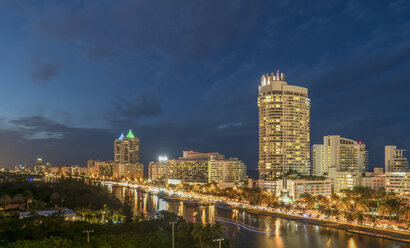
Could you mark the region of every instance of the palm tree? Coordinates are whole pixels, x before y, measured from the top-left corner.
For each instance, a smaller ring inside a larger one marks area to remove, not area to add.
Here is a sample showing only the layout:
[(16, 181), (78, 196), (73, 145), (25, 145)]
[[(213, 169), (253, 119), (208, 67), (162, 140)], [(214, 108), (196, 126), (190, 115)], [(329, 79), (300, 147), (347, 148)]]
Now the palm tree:
[(315, 202), (315, 198), (310, 194), (308, 193), (304, 193), (300, 196), (300, 200), (305, 203), (307, 208), (309, 209), (313, 209), (312, 208)]
[(207, 238), (207, 231), (201, 224), (197, 223), (194, 226), (193, 231), (192, 229), (191, 235), (194, 241), (198, 242), (201, 247), (206, 247), (205, 241)]
[(368, 222), (373, 224), (373, 227), (377, 227), (376, 226), (378, 222), (378, 220), (377, 216), (370, 214), (372, 215), (367, 215), (366, 218)]
[(209, 223), (204, 225), (197, 223), (195, 224), (193, 229), (191, 233), (192, 238), (197, 242), (198, 242), (201, 248), (206, 248), (211, 246), (214, 239), (219, 238), (222, 236), (222, 229), (220, 223), (216, 222), (217, 223)]

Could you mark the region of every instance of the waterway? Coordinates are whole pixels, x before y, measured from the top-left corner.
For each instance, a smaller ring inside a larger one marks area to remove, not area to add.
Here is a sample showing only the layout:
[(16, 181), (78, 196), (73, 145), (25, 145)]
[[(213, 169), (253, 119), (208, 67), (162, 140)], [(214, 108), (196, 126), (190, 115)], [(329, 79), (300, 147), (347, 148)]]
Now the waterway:
[[(379, 248), (377, 247), (389, 248), (410, 247), (409, 244), (396, 241), (368, 236), (366, 235), (354, 234), (341, 230), (276, 218), (256, 214), (245, 211), (234, 209), (222, 209), (213, 205), (207, 206), (185, 206), (181, 200), (167, 201), (161, 199), (158, 195), (154, 195), (133, 190), (135, 211), (135, 214), (139, 215), (143, 214), (146, 218), (153, 218), (158, 211), (166, 210), (182, 216), (185, 220), (196, 223), (204, 223), (218, 221), (222, 224), (225, 237), (231, 239), (236, 248), (260, 247), (261, 248), (304, 247), (317, 248), (321, 247), (338, 248), (346, 247), (351, 248)], [(122, 199), (124, 192), (124, 188), (115, 186), (109, 187), (118, 198)]]

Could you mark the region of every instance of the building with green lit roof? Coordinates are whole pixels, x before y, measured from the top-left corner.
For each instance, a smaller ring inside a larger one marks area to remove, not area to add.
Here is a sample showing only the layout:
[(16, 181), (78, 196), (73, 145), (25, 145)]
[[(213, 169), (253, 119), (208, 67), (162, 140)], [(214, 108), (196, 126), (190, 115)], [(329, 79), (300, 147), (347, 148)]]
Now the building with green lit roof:
[(139, 163), (140, 159), (139, 157), (140, 153), (140, 141), (133, 133), (131, 129), (130, 129), (125, 137), (125, 135), (122, 132), (118, 139), (115, 139), (114, 144), (114, 157), (113, 178), (143, 178), (143, 164)]
[(140, 140), (134, 135), (131, 129), (130, 128), (127, 135), (121, 134), (119, 138), (114, 140), (114, 162), (116, 163), (127, 164), (134, 164), (139, 163)]

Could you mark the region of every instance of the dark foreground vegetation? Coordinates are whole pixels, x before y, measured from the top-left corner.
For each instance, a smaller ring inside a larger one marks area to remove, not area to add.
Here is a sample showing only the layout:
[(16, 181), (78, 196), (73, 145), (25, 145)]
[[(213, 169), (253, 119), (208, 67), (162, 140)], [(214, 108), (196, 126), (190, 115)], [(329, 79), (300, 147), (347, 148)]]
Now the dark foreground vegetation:
[[(37, 216), (21, 219), (5, 219), (1, 220), (0, 242), (2, 246), (15, 248), (30, 247), (36, 248), (55, 247), (63, 248), (67, 247), (119, 247), (154, 248), (171, 247), (172, 237), (172, 229), (171, 222), (176, 222), (175, 227), (175, 243), (176, 247), (218, 247), (213, 240), (222, 237), (222, 232), (221, 227), (218, 223), (205, 225), (189, 223), (174, 214), (165, 211), (159, 213), (155, 219), (129, 223), (94, 224), (83, 221), (71, 222), (65, 221), (61, 215), (57, 214), (50, 217)], [(87, 237), (83, 230), (91, 230), (89, 243), (87, 243)], [(222, 247), (232, 247), (229, 241), (225, 241)]]
[[(85, 182), (73, 180), (63, 180), (56, 183), (17, 181), (10, 182), (0, 182), (0, 247), (122, 247), (134, 247), (139, 248), (172, 247), (172, 227), (171, 223), (175, 223), (175, 247), (198, 247), (205, 248), (218, 247), (215, 239), (222, 237), (222, 229), (218, 223), (204, 225), (200, 224), (189, 223), (172, 213), (164, 211), (157, 214), (156, 219), (146, 220), (140, 216), (134, 216), (133, 207), (133, 196), (130, 189), (126, 189), (124, 193), (123, 202), (114, 197), (106, 188), (99, 185), (89, 185)], [(63, 211), (58, 211), (49, 217), (37, 215), (36, 211), (56, 207), (67, 207), (77, 212), (83, 221), (66, 221)], [(17, 218), (20, 211), (30, 211), (32, 216), (21, 219)], [(232, 247), (230, 241), (226, 240), (222, 243), (222, 247)], [(87, 229), (89, 232), (89, 244), (87, 240)]]

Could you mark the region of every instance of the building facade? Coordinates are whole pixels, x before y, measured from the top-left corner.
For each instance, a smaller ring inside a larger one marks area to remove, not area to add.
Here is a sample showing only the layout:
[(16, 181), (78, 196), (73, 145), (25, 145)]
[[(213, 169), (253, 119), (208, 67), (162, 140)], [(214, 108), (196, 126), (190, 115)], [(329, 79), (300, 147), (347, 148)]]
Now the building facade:
[(127, 164), (134, 164), (139, 163), (140, 141), (137, 137), (136, 138), (130, 129), (126, 137), (122, 133), (119, 138), (114, 140), (114, 162), (116, 163)]
[(139, 164), (131, 164), (115, 163), (113, 169), (113, 177), (119, 179), (136, 179), (143, 178), (143, 164), (137, 163)]
[(245, 181), (247, 179), (246, 172), (246, 165), (242, 161), (237, 158), (223, 159), (216, 159), (211, 157), (209, 164), (209, 173), (208, 180), (209, 182), (224, 183), (237, 183)]
[(367, 172), (365, 173), (365, 177), (362, 178), (362, 186), (370, 188), (374, 190), (378, 190), (382, 188), (385, 188), (385, 176), (383, 170), (383, 168), (374, 168), (374, 171), (372, 172)]
[(87, 161), (88, 175), (99, 178), (100, 177), (104, 177), (108, 178), (113, 177), (114, 163), (113, 161), (90, 160), (89, 160)]
[(327, 179), (323, 180), (295, 180), (294, 183), (294, 200), (296, 200), (301, 197), (302, 194), (309, 194), (315, 197), (321, 195), (326, 197), (331, 195), (331, 181), (330, 179)]
[(278, 181), (276, 180), (255, 179), (250, 178), (248, 180), (248, 187), (251, 188), (259, 188), (259, 189), (268, 191), (276, 194), (277, 190)]
[(159, 180), (166, 179), (167, 175), (167, 161), (168, 161), (167, 157), (163, 156), (160, 156), (157, 162), (151, 162), (149, 163), (148, 174), (150, 180)]
[(331, 179), (319, 180), (304, 180), (300, 179), (292, 180), (275, 180), (253, 179), (248, 179), (248, 187), (252, 188), (256, 187), (262, 190), (268, 191), (274, 193), (278, 197), (280, 197), (281, 193), (285, 188), (284, 183), (286, 184), (286, 189), (289, 193), (289, 197), (294, 201), (299, 199), (302, 194), (306, 193), (316, 196), (321, 195), (326, 197), (331, 195)]
[(114, 158), (113, 177), (118, 178), (142, 178), (144, 173), (143, 172), (144, 168), (143, 164), (139, 163), (140, 159), (140, 140), (136, 137), (134, 135), (130, 129), (126, 137), (122, 133), (119, 138), (114, 140)]
[(394, 194), (398, 195), (401, 198), (409, 202), (410, 198), (410, 172), (387, 172), (385, 173), (386, 181), (386, 188), (385, 186), (386, 192), (396, 193)]
[(311, 170), (312, 175), (317, 176), (323, 176), (325, 175), (324, 160), (324, 145), (318, 144), (316, 144), (312, 146), (312, 152), (311, 156), (312, 160), (311, 164), (312, 172)]
[(407, 158), (403, 154), (403, 153), (408, 150), (403, 149), (399, 149), (398, 150), (396, 146), (385, 146), (385, 171), (388, 172), (404, 172), (409, 170), (408, 166), (408, 162)]
[(352, 190), (353, 188), (357, 186), (361, 186), (362, 180), (362, 172), (356, 171), (352, 172), (344, 171), (345, 172), (337, 171), (333, 169), (332, 168), (330, 172), (331, 176), (331, 181), (334, 192), (339, 192), (344, 189), (348, 189)]
[(368, 153), (365, 144), (360, 141), (356, 141), (349, 139), (343, 138), (337, 135), (330, 135), (328, 136), (324, 136), (323, 145), (313, 145), (312, 151), (313, 157), (313, 170), (317, 176), (329, 175), (329, 169), (334, 168), (338, 171), (345, 171), (350, 172), (357, 171), (364, 172), (367, 170), (368, 162)]
[(167, 169), (167, 179), (181, 179), (182, 182), (207, 183), (209, 174), (209, 163), (211, 156), (217, 157), (224, 158), (224, 156), (218, 153), (203, 153), (191, 151), (183, 151), (183, 156), (176, 159), (168, 160), (166, 163)]
[(290, 85), (286, 82), (284, 74), (277, 71), (276, 76), (275, 73), (263, 75), (259, 87), (258, 103), (259, 113), (259, 161), (258, 168), (260, 177), (266, 179), (270, 179), (280, 175), (292, 169), (304, 175), (310, 175), (310, 101), (307, 88)]

